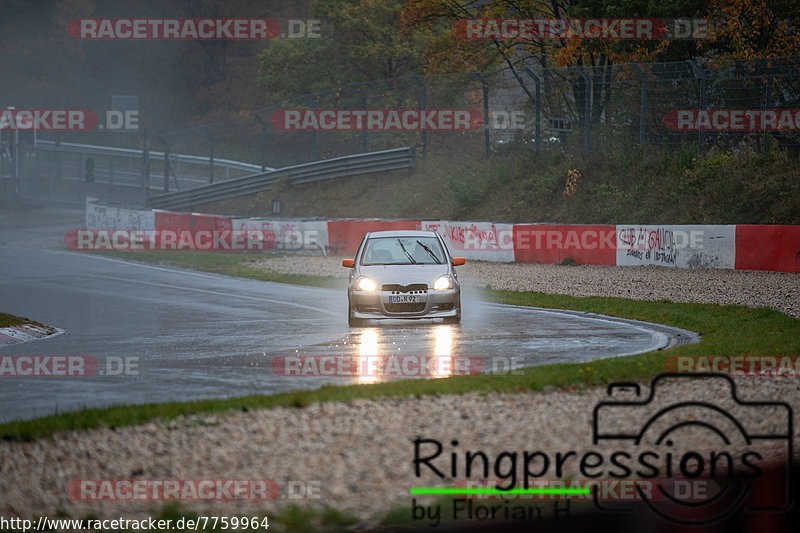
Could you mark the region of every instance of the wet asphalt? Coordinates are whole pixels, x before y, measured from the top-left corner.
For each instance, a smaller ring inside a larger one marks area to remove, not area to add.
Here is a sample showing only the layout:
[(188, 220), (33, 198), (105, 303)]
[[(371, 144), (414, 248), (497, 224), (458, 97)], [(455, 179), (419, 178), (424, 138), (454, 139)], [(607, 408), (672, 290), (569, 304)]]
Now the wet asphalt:
[(66, 230), (83, 227), (83, 211), (55, 208), (0, 209), (0, 310), (59, 328), (64, 333), (44, 339), (0, 348), (0, 358), (13, 355), (48, 356), (88, 356), (98, 363), (92, 376), (52, 377), (0, 377), (0, 421), (29, 418), (88, 407), (228, 397), (315, 388), (325, 383), (375, 382), (375, 376), (345, 377), (283, 376), (270, 365), (276, 356), (315, 355), (354, 358), (382, 355), (480, 357), (483, 370), (504, 370), (514, 367), (595, 359), (646, 352), (690, 339), (688, 334), (661, 326), (582, 313), (533, 309), (484, 303), (468, 290), (463, 296), (463, 321), (458, 327), (431, 320), (374, 322), (363, 328), (349, 328), (346, 319), (346, 296), (343, 291), (270, 283), (124, 261), (65, 250), (62, 239)]

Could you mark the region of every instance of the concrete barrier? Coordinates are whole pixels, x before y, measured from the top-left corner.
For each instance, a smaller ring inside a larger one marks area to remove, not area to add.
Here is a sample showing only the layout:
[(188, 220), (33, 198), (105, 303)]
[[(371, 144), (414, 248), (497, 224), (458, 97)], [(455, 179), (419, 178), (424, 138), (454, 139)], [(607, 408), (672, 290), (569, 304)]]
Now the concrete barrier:
[(365, 233), (370, 231), (416, 229), (437, 231), (443, 236), (453, 255), (469, 259), (502, 262), (557, 263), (569, 258), (580, 264), (632, 266), (637, 265), (656, 265), (681, 268), (714, 268), (767, 270), (800, 273), (800, 226), (740, 225), (621, 225), (535, 224), (512, 224), (478, 221), (352, 219), (326, 220), (252, 218), (128, 209), (123, 207), (103, 205), (94, 199), (86, 199), (86, 229), (111, 229), (192, 231), (257, 230), (275, 240), (266, 249), (287, 253), (353, 255)]

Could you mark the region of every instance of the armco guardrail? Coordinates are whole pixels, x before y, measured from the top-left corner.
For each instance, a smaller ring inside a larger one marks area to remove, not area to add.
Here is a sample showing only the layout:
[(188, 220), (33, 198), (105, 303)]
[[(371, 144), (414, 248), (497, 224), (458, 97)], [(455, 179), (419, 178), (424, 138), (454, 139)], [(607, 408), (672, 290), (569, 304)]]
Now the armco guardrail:
[[(92, 155), (130, 157), (143, 157), (143, 151), (139, 149), (130, 149), (104, 146), (62, 142), (57, 144), (53, 141), (37, 140), (35, 145), (36, 149), (54, 150)], [(220, 158), (214, 158), (214, 165), (218, 167), (253, 172), (261, 172), (261, 165)], [(209, 157), (185, 154), (170, 154), (170, 159), (174, 162), (202, 165), (208, 165)], [(148, 151), (149, 156), (158, 159), (164, 159), (164, 152)], [(267, 171), (275, 169), (266, 166)]]
[(414, 149), (409, 147), (359, 154), (281, 168), (266, 172), (197, 187), (186, 190), (154, 196), (148, 200), (148, 206), (163, 209), (177, 209), (229, 199), (264, 191), (270, 189), (281, 176), (288, 176), (291, 184), (300, 184), (362, 174), (410, 168), (415, 165)]
[(50, 140), (35, 139), (33, 143), (20, 141), (15, 134), (10, 144), (4, 135), (4, 149), (0, 150), (0, 194), (12, 201), (57, 203), (61, 205), (82, 205), (88, 197), (102, 198), (109, 203), (122, 202), (128, 205), (144, 206), (148, 196), (176, 190), (186, 190), (218, 181), (251, 175), (274, 169), (256, 164), (241, 161), (170, 152), (164, 152), (81, 143), (57, 142)]

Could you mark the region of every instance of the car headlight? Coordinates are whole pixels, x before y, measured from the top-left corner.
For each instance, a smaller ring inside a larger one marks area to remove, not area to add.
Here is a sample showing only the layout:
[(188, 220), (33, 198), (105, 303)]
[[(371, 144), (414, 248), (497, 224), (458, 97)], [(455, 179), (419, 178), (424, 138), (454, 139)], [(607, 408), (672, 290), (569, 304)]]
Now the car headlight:
[(452, 279), (448, 276), (439, 276), (435, 281), (433, 286), (434, 290), (442, 290), (451, 289), (453, 286)]
[(358, 290), (370, 292), (376, 290), (376, 285), (374, 281), (366, 277), (361, 277), (357, 283), (356, 286)]

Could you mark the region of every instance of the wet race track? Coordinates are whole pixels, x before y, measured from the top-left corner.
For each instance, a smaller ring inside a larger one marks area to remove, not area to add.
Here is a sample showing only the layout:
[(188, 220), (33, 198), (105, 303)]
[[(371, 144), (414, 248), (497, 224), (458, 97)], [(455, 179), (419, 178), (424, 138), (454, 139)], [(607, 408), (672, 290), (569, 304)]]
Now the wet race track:
[[(74, 377), (2, 377), (0, 392), (0, 421), (34, 417), (86, 407), (264, 394), (317, 387), (324, 383), (374, 382), (380, 379), (371, 374), (355, 377), (281, 376), (289, 357), (273, 360), (277, 356), (335, 356), (314, 361), (341, 359), (358, 362), (390, 355), (469, 359), (485, 371), (569, 361), (580, 361), (652, 351), (684, 337), (679, 332), (666, 327), (581, 313), (522, 308), (484, 303), (468, 292), (463, 295), (463, 321), (458, 327), (431, 320), (374, 322), (361, 329), (346, 326), (346, 295), (341, 291), (261, 282), (122, 261), (63, 250), (61, 239), (67, 230), (82, 226), (82, 212), (46, 209), (0, 211), (0, 311), (27, 317), (65, 331), (56, 337), (0, 348), (0, 356), (87, 355), (98, 363), (95, 375)], [(444, 378), (454, 366), (437, 367)]]

